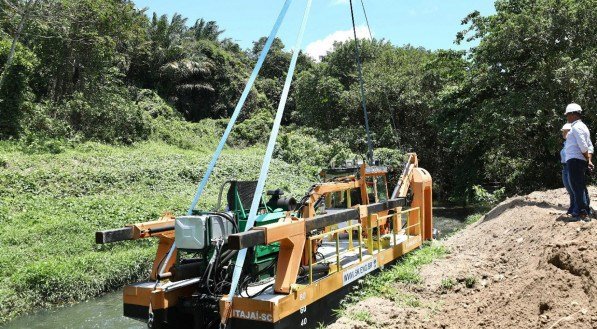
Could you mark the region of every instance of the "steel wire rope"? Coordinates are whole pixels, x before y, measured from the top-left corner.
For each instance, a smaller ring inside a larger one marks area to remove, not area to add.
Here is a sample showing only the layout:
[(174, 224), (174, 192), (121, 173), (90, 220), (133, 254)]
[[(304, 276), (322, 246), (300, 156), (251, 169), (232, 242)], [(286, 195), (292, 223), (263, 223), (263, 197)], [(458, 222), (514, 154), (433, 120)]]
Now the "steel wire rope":
[(354, 13), (353, 4), (352, 0), (349, 1), (354, 36), (355, 46), (355, 59), (357, 63), (358, 73), (360, 86), (361, 102), (364, 115), (366, 132), (367, 138), (367, 148), (368, 146), (367, 155), (368, 162), (371, 166), (373, 163), (373, 149), (368, 119), (368, 114), (366, 106), (366, 101), (364, 81), (362, 73), (362, 65), (360, 56), (360, 52), (358, 44), (358, 40), (356, 30), (355, 18)]
[(361, 3), (365, 19), (369, 34), (371, 40), (373, 40), (371, 29), (369, 23), (368, 16), (365, 8), (364, 1), (365, 0), (361, 0)]

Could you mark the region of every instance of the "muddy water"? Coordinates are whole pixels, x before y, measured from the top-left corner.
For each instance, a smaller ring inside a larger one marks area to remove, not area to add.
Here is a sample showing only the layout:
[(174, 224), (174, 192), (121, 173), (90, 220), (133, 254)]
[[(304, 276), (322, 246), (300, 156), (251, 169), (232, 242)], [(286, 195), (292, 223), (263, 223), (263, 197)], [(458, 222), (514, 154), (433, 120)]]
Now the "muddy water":
[(102, 297), (90, 301), (77, 304), (68, 307), (46, 310), (27, 316), (25, 316), (11, 322), (4, 326), (0, 326), (3, 329), (56, 329), (60, 328), (67, 329), (105, 329), (109, 328), (120, 329), (140, 329), (147, 328), (146, 324), (126, 318), (122, 316), (122, 293), (111, 293)]
[[(30, 315), (22, 317), (11, 322), (4, 326), (0, 326), (1, 329), (53, 329), (57, 328), (72, 329), (104, 329), (108, 328), (129, 329), (142, 329), (148, 327), (143, 323), (129, 319), (122, 316), (122, 295), (118, 291), (90, 301), (77, 304), (68, 307), (46, 310)], [(465, 221), (466, 217), (470, 212), (465, 209), (438, 208), (434, 210), (434, 225), (440, 232), (440, 238), (445, 237), (457, 230), (465, 226)]]
[(439, 230), (439, 239), (449, 236), (466, 225), (465, 221), (466, 221), (467, 216), (471, 214), (473, 210), (465, 208), (433, 208), (433, 214), (434, 228)]

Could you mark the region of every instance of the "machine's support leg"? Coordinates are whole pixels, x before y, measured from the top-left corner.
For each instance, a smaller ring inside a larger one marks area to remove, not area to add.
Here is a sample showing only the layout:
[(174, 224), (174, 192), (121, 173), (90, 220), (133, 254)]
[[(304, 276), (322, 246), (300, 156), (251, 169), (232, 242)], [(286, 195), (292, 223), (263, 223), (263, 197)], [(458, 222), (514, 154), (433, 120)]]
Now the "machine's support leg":
[[(412, 227), (408, 231), (408, 235), (417, 235), (421, 234), (423, 240), (431, 240), (433, 236), (432, 203), (432, 180), (430, 174), (425, 169), (419, 168), (415, 168), (413, 172), (413, 180), (411, 184), (414, 193), (414, 197), (411, 206), (420, 208), (418, 212), (411, 212), (409, 216), (410, 221), (408, 225)], [(420, 219), (420, 224), (415, 226), (411, 226)], [(419, 218), (415, 219), (415, 216)]]

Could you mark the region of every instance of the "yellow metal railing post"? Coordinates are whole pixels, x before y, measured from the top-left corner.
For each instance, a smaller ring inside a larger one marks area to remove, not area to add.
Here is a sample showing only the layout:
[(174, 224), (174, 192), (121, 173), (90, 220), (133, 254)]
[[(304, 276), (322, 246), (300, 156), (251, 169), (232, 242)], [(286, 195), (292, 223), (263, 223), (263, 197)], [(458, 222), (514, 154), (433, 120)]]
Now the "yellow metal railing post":
[(372, 255), (373, 253), (373, 227), (371, 219), (371, 215), (368, 215), (367, 218), (367, 226), (368, 224), (367, 231), (368, 234), (367, 239), (367, 248), (370, 254)]
[[(353, 250), (354, 246), (353, 245), (353, 230), (351, 229), (349, 230), (348, 231), (349, 245), (348, 250)], [(346, 190), (346, 202), (347, 208), (351, 208), (351, 198), (350, 191), (352, 190)], [(348, 221), (348, 226), (352, 226), (352, 219)]]
[(411, 210), (407, 212), (406, 215), (406, 220), (407, 224), (405, 230), (405, 232), (407, 240), (408, 242), (410, 239), (410, 232), (409, 232), (411, 225), (411, 216), (410, 211), (411, 213), (412, 209), (408, 209)]
[(376, 215), (376, 219), (377, 233), (377, 239), (378, 253), (381, 252), (381, 230), (380, 225), (379, 216)]
[(341, 269), (340, 257), (339, 244), (339, 234), (336, 234), (336, 253), (337, 267), (337, 271), (340, 271)]
[(392, 227), (393, 245), (396, 246), (396, 233), (398, 225), (398, 215), (399, 214), (395, 213), (394, 214), (392, 217)]
[(359, 260), (361, 263), (362, 259), (362, 227), (360, 224), (358, 227), (358, 234), (359, 242), (358, 246), (359, 250)]
[(417, 211), (418, 223), (417, 234), (417, 235), (421, 235), (422, 231), (421, 233), (421, 210), (418, 206)]
[(309, 267), (309, 283), (311, 284), (313, 281), (313, 267), (312, 260), (312, 241), (314, 240), (309, 239), (308, 244), (308, 249)]
[(324, 256), (324, 259), (313, 262), (312, 251), (313, 253), (312, 245), (312, 241), (318, 239), (324, 239), (331, 235), (336, 234), (335, 248), (336, 252), (336, 272), (340, 271), (342, 268), (341, 262), (341, 258), (340, 258), (343, 253), (348, 252), (348, 250), (341, 252), (340, 247), (340, 238), (338, 233), (347, 229), (351, 229), (350, 230), (358, 228), (359, 236), (359, 260), (362, 261), (362, 225), (359, 223), (352, 225), (345, 228), (341, 228), (308, 237), (308, 252), (310, 256), (308, 261), (309, 269), (309, 283), (313, 283), (313, 266), (330, 258)]

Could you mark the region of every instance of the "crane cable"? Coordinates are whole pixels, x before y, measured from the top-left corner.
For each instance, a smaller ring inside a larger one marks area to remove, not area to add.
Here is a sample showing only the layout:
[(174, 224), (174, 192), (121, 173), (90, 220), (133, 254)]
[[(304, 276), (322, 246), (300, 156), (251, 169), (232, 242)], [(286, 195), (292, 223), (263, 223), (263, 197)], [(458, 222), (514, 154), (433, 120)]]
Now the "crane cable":
[(230, 119), (223, 135), (220, 140), (216, 150), (200, 183), (192, 201), (191, 205), (188, 210), (187, 215), (192, 215), (195, 208), (202, 194), (213, 171), (234, 125), (242, 109), (256, 79), (274, 40), (287, 12), (292, 0), (286, 0), (281, 10), (269, 36), (262, 50), (250, 77)]
[(360, 0), (362, 7), (363, 11), (367, 26), (369, 34), (371, 40), (373, 40), (371, 29), (369, 23), (368, 17), (366, 11), (364, 3), (364, 0)]
[[(246, 231), (252, 228), (255, 222), (259, 205), (267, 177), (275, 145), (290, 88), (296, 65), (300, 51), (303, 37), (311, 6), (312, 0), (307, 0), (307, 4), (305, 10), (295, 46), (293, 49), (293, 54), (287, 74), (285, 82), (268, 143), (256, 189), (253, 198), (247, 222), (245, 228)], [(247, 251), (246, 248), (239, 251), (234, 267), (233, 277), (231, 283), (230, 292), (227, 297), (227, 301), (231, 303), (236, 292), (246, 257)]]
[[(389, 109), (392, 112), (390, 116), (392, 128), (393, 128), (396, 138), (395, 140), (397, 144), (398, 148), (400, 148), (400, 142), (398, 136), (398, 130), (396, 126), (394, 115), (395, 111), (389, 104), (389, 99), (388, 101), (387, 93), (384, 93), (384, 96)], [(373, 40), (373, 38), (367, 14), (364, 3), (364, 0), (360, 0), (362, 7), (362, 8), (366, 22), (369, 35), (371, 40)]]
[(365, 89), (362, 71), (362, 65), (361, 61), (355, 22), (353, 4), (352, 0), (350, 0), (350, 8), (351, 14), (355, 45), (355, 59), (357, 63), (360, 87), (361, 101), (363, 111), (364, 115), (366, 132), (367, 138), (367, 148), (368, 146), (367, 155), (368, 163), (373, 166), (373, 149), (369, 125), (367, 108), (366, 107), (366, 102)]

